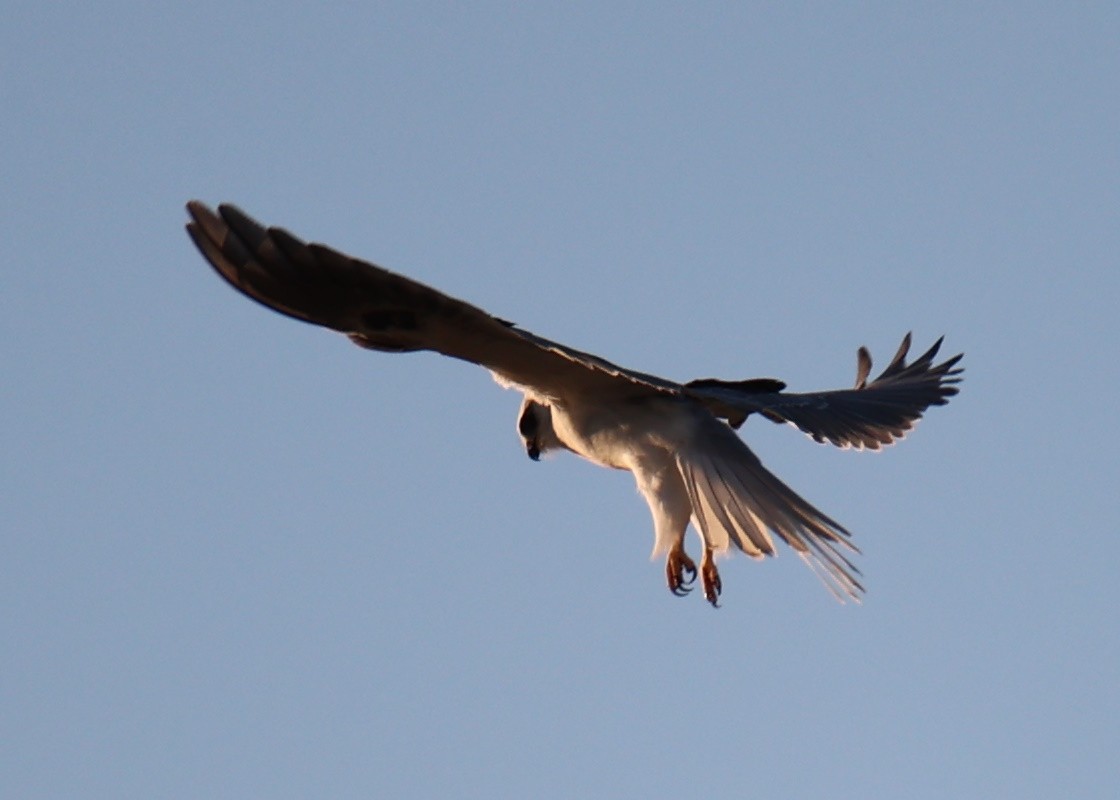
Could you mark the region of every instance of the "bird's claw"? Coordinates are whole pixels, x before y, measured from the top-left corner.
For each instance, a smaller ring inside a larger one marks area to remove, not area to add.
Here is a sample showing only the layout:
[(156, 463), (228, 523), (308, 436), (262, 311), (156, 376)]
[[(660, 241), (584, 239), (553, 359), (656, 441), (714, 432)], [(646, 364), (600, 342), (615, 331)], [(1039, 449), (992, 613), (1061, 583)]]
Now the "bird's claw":
[(722, 589), (722, 583), (718, 570), (715, 565), (714, 560), (705, 557), (702, 563), (701, 574), (704, 593), (706, 599), (715, 608), (719, 608), (719, 599)]
[(680, 550), (671, 551), (666, 562), (666, 574), (668, 586), (672, 594), (678, 597), (684, 597), (692, 591), (692, 585), (696, 579), (698, 572), (695, 564), (681, 548)]

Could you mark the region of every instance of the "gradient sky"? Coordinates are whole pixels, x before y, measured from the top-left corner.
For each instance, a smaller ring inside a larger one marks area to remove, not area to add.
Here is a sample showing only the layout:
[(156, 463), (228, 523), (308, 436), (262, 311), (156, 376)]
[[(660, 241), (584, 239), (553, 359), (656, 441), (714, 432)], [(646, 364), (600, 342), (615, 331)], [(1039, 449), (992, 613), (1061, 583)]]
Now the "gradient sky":
[[(591, 4), (289, 3), (55, 3), (5, 2), (0, 37), (0, 311), (3, 441), (0, 459), (0, 795), (15, 798), (577, 797), (1112, 798), (1120, 781), (1120, 635), (1116, 513), (1120, 218), (1120, 8), (1114, 3)], [(838, 606), (789, 550), (768, 562), (724, 561), (724, 608), (670, 596), (652, 548), (650, 515), (629, 477), (568, 457), (528, 462), (513, 430), (519, 399), (477, 368), (433, 355), (378, 355), (259, 308), (220, 283), (186, 240), (183, 203), (236, 201), (252, 214), (437, 286), (540, 334), (668, 378), (780, 376), (798, 391), (850, 385), (861, 343), (884, 365), (907, 329), (921, 348), (946, 333), (946, 353), (966, 351), (963, 392), (899, 446), (877, 455), (828, 450), (792, 430), (752, 419), (742, 432), (768, 466), (855, 533), (868, 592), (863, 606)]]

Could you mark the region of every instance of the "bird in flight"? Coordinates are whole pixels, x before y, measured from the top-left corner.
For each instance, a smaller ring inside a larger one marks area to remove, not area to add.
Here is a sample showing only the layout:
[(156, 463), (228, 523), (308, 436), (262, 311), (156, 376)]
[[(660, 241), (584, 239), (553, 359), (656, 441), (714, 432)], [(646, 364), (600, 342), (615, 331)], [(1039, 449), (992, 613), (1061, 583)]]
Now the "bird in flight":
[[(665, 556), (666, 581), (673, 595), (687, 595), (699, 576), (705, 599), (717, 607), (723, 586), (715, 558), (736, 548), (756, 560), (775, 553), (774, 536), (795, 550), (839, 600), (857, 599), (864, 590), (849, 554), (858, 552), (847, 529), (805, 500), (766, 468), (736, 432), (751, 414), (793, 425), (818, 442), (845, 448), (877, 450), (902, 438), (931, 405), (944, 405), (958, 390), (962, 353), (935, 364), (942, 339), (908, 364), (909, 333), (884, 371), (869, 382), (872, 361), (866, 347), (858, 349), (856, 385), (850, 389), (803, 393), (786, 392), (785, 382), (769, 378), (738, 380), (699, 379), (681, 383), (619, 367), (599, 357), (548, 340), (422, 284), (321, 244), (308, 244), (279, 227), (266, 228), (233, 205), (222, 204), (215, 210), (192, 200), (186, 228), (195, 245), (220, 276), (241, 293), (282, 314), (341, 332), (363, 348), (395, 353), (429, 350), (486, 367), (498, 383), (524, 393), (516, 425), (529, 458), (535, 461), (548, 451), (568, 450), (596, 464), (631, 472), (651, 511), (654, 524), (654, 556)], [(684, 548), (684, 538), (691, 519), (703, 543), (699, 568)]]

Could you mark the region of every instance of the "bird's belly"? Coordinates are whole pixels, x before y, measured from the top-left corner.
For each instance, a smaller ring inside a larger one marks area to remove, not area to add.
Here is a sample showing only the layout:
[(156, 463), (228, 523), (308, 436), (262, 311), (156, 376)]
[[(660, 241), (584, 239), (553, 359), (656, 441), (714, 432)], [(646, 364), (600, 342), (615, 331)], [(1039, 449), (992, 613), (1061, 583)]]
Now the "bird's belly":
[(632, 468), (634, 452), (633, 442), (625, 437), (620, 437), (607, 432), (599, 432), (593, 435), (581, 438), (575, 436), (570, 445), (572, 450), (582, 457), (599, 465), (616, 469), (628, 470)]

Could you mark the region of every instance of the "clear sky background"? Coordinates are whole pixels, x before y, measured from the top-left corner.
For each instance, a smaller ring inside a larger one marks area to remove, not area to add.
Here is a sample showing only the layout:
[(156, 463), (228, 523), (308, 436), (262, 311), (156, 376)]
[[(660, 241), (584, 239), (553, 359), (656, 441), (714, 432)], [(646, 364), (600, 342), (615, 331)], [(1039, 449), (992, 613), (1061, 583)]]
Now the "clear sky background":
[[(541, 4), (8, 2), (0, 29), (0, 416), (0, 795), (13, 798), (578, 797), (1114, 797), (1120, 778), (1116, 397), (1120, 396), (1120, 11), (1115, 3)], [(378, 355), (250, 304), (217, 279), (186, 240), (184, 202), (192, 198), (236, 202), (258, 217), (413, 276), (544, 335), (668, 378), (779, 376), (800, 390), (850, 386), (861, 343), (884, 365), (908, 329), (922, 348), (944, 333), (947, 353), (966, 351), (963, 392), (899, 446), (878, 454), (835, 451), (757, 419), (742, 432), (773, 471), (855, 532), (869, 593), (863, 606), (837, 605), (789, 550), (768, 562), (724, 561), (724, 608), (670, 596), (652, 548), (650, 514), (629, 478), (566, 456), (531, 464), (513, 430), (519, 399), (475, 367), (432, 355)]]

